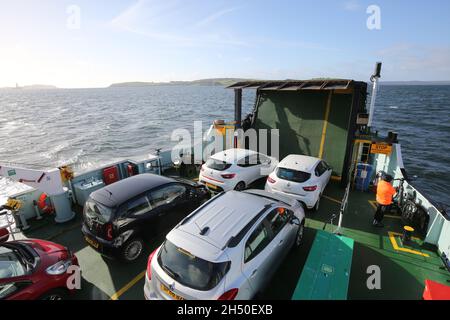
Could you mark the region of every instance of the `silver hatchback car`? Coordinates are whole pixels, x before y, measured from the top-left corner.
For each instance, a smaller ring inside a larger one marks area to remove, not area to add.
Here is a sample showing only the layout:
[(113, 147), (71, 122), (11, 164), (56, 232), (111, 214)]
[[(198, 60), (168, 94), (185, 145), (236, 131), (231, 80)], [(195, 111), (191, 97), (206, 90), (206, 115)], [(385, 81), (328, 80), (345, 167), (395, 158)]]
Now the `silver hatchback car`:
[(243, 192), (231, 191), (217, 195), (196, 210), (179, 223), (166, 237), (165, 242), (150, 255), (145, 278), (144, 293), (146, 299), (163, 299), (174, 300), (195, 299), (232, 300), (237, 299), (244, 300), (251, 299), (264, 288), (291, 248), (300, 245), (303, 237), (305, 217), (304, 211), (299, 202), (288, 197), (259, 190), (248, 190)]

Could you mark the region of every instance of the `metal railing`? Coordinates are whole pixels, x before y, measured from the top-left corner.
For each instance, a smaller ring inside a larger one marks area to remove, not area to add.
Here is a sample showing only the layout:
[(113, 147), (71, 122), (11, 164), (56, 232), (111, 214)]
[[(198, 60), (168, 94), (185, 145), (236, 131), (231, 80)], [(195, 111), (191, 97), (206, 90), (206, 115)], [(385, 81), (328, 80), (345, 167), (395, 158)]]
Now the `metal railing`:
[[(9, 233), (3, 236), (0, 236), (0, 242), (2, 242), (3, 238), (4, 238), (8, 239), (10, 235), (12, 236), (13, 240), (16, 240), (15, 235), (16, 234), (20, 233), (21, 231), (15, 227), (16, 225), (16, 221), (14, 217), (14, 213), (12, 211), (8, 210), (0, 210), (0, 217), (0, 222), (5, 221), (6, 221), (6, 224), (0, 224), (0, 229), (1, 229), (5, 228), (8, 232)], [(1, 219), (3, 217), (5, 218)]]

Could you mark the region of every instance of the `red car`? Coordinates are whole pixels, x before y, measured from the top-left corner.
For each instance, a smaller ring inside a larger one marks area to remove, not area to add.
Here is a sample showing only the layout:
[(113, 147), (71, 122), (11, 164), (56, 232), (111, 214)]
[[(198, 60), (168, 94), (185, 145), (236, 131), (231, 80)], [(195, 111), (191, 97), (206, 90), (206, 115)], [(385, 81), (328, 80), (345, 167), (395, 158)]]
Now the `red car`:
[(71, 265), (79, 266), (77, 258), (70, 250), (63, 246), (52, 242), (34, 239), (26, 239), (28, 240), (12, 241), (0, 244), (0, 299), (13, 300), (34, 300), (38, 299), (51, 300), (62, 300), (70, 290), (67, 287), (67, 278), (72, 275), (66, 272)]

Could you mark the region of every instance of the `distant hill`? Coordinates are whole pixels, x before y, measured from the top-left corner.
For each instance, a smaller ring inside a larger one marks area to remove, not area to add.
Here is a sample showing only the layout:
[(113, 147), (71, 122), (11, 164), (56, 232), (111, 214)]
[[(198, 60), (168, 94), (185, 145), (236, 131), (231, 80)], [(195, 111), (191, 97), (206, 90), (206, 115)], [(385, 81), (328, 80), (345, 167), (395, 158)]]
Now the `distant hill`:
[(170, 85), (175, 85), (198, 86), (227, 86), (239, 81), (245, 81), (250, 79), (232, 78), (212, 78), (210, 79), (204, 79), (189, 81), (181, 81), (159, 82), (131, 82), (115, 83), (110, 85), (109, 87), (145, 87), (149, 86)]
[(1, 89), (8, 89), (25, 90), (40, 90), (55, 89), (59, 89), (55, 86), (51, 85), (46, 85), (37, 84), (33, 85), (22, 86), (10, 87), (6, 87), (0, 88)]

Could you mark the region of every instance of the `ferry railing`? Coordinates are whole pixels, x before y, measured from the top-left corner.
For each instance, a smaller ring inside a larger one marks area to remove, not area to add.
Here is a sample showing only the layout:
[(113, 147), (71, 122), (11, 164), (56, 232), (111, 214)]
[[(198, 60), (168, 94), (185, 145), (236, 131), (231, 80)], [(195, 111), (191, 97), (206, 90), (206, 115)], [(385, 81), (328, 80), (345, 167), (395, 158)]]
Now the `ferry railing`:
[[(340, 235), (341, 235), (342, 226), (343, 218), (346, 208), (347, 210), (351, 182), (349, 181), (346, 187), (343, 198), (342, 199), (340, 208), (339, 213), (339, 217), (338, 224), (336, 228), (333, 233)], [(337, 215), (333, 215), (332, 218), (331, 223), (333, 226), (333, 221), (336, 216)]]
[(3, 242), (3, 238), (4, 238), (8, 239), (11, 234), (12, 237), (14, 242), (16, 239), (15, 234), (18, 234), (22, 232), (14, 226), (16, 225), (16, 221), (14, 217), (14, 212), (4, 209), (5, 210), (0, 210), (0, 221), (1, 222), (3, 216), (5, 222), (6, 220), (6, 224), (2, 224), (0, 223), (0, 230), (1, 229), (5, 228), (8, 232), (9, 233), (2, 237), (0, 235), (0, 243)]

